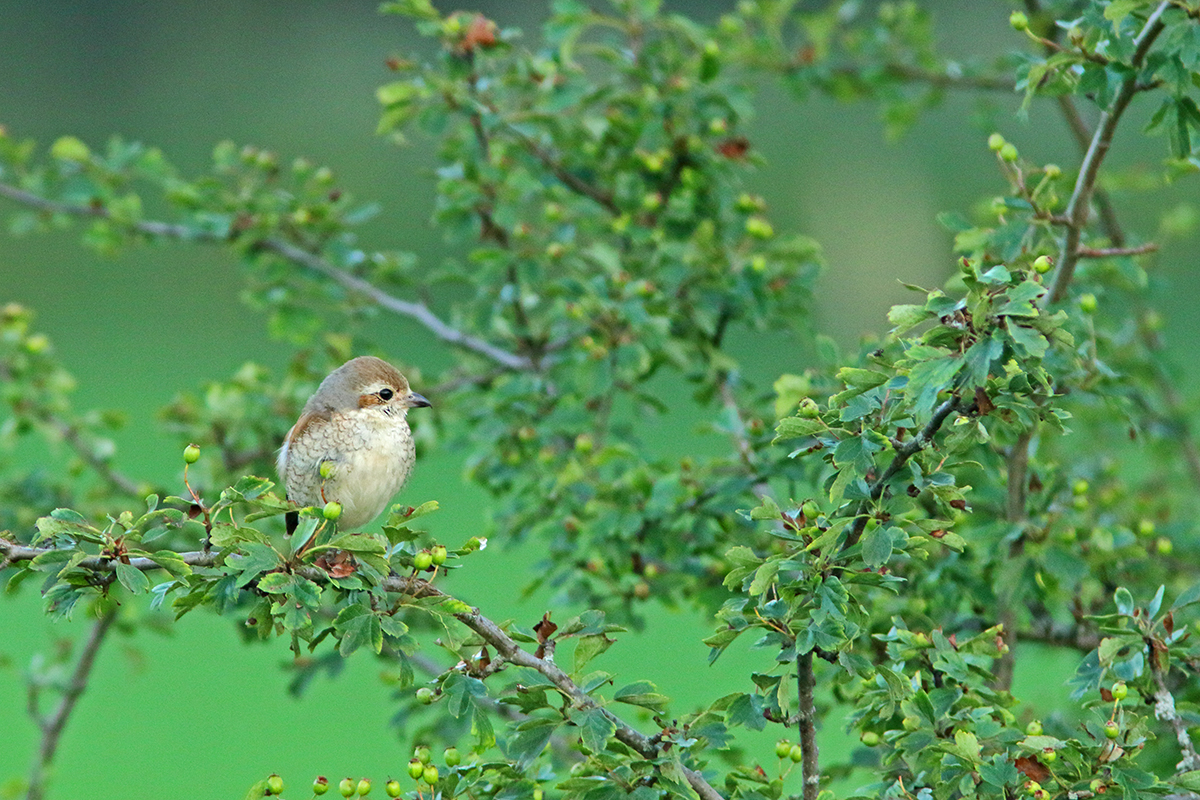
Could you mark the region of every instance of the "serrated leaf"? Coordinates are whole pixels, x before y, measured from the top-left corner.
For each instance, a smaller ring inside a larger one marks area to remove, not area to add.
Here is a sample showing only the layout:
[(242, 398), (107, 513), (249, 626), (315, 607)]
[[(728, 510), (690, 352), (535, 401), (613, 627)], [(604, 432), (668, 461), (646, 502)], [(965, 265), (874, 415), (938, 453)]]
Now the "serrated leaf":
[(381, 651), (383, 642), (382, 631), (379, 619), (370, 609), (360, 603), (348, 606), (339, 613), (334, 623), (334, 628), (341, 638), (339, 645), (339, 652), (344, 658), (361, 647), (368, 646), (377, 654)]
[(589, 708), (587, 709), (573, 709), (569, 715), (570, 719), (579, 729), (582, 742), (592, 753), (603, 753), (608, 740), (616, 730), (615, 724), (600, 708)]
[(615, 693), (613, 697), (615, 701), (662, 711), (669, 701), (668, 697), (658, 692), (656, 686), (648, 681), (638, 681), (622, 688)]
[(602, 633), (582, 636), (576, 645), (573, 660), (573, 673), (578, 675), (585, 666), (594, 658), (607, 650), (615, 642)]
[(115, 565), (117, 577), (120, 583), (133, 594), (139, 594), (148, 590), (150, 586), (150, 582), (142, 571), (130, 565), (117, 561)]

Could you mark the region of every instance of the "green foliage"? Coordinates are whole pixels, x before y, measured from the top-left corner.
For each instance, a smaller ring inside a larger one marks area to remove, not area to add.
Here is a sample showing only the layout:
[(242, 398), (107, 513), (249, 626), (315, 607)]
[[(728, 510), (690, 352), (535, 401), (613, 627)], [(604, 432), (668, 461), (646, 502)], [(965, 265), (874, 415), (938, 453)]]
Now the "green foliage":
[[(73, 411), (70, 382), (26, 310), (10, 305), (0, 315), (6, 441), (38, 433), (63, 440), (76, 458), (60, 477), (6, 472), (0, 486), (0, 543), (11, 590), (36, 577), (53, 616), (138, 595), (180, 617), (201, 607), (242, 620), (246, 636), (289, 640), (301, 688), (313, 672), (365, 651), (393, 660), (403, 714), (450, 743), (469, 739), (474, 759), (437, 768), (419, 755), (409, 776), (447, 797), (587, 796), (779, 798), (797, 761), (806, 800), (817, 798), (821, 776), (851, 779), (860, 797), (1142, 796), (1197, 788), (1200, 765), (1188, 734), (1200, 696), (1192, 631), (1200, 598), (1192, 520), (1200, 462), (1157, 338), (1161, 322), (1146, 302), (1148, 244), (1121, 228), (1101, 174), (1108, 144), (1134, 95), (1151, 94), (1156, 104), (1146, 131), (1168, 133), (1166, 181), (1195, 172), (1200, 113), (1188, 93), (1200, 79), (1196, 13), (1180, 3), (1053, 3), (1007, 18), (1021, 50), (991, 66), (953, 64), (936, 54), (931, 17), (915, 2), (794, 8), (791, 2), (742, 3), (711, 26), (661, 11), (656, 2), (556, 2), (537, 42), (484, 18), (412, 0), (387, 4), (437, 46), (433, 58), (394, 59), (397, 79), (379, 88), (380, 131), (398, 142), (432, 141), (439, 163), (433, 215), (448, 245), (442, 263), (420, 266), (410, 254), (362, 249), (351, 230), (378, 209), (353, 203), (327, 170), (300, 159), (285, 169), (271, 151), (218, 144), (211, 174), (186, 180), (156, 150), (115, 140), (103, 153), (65, 136), (39, 158), (33, 145), (0, 135), (0, 190), (28, 209), (12, 218), (17, 232), (86, 218), (85, 241), (105, 252), (143, 240), (175, 239), (231, 247), (246, 263), (247, 296), (279, 337), (305, 346), (282, 378), (249, 363), (230, 380), (176, 399), (162, 417), (191, 451), (178, 497), (116, 473), (103, 433), (115, 420)], [(764, 204), (742, 182), (761, 161), (744, 134), (758, 80), (779, 74), (798, 93), (877, 101), (894, 132), (949, 88), (1013, 89), (1083, 125), (1085, 154), (1071, 167), (1031, 163), (999, 133), (988, 138), (1003, 191), (973, 215), (943, 214), (960, 261), (950, 280), (889, 312), (890, 332), (848, 359), (808, 330), (805, 309), (821, 256), (812, 240), (775, 231)], [(435, 387), (439, 427), (419, 429), (422, 446), (458, 445), (470, 476), (491, 493), (497, 533), (541, 543), (538, 579), (589, 610), (563, 622), (497, 623), (436, 586), (441, 572), (468, 567), (483, 538), (441, 547), (412, 525), (437, 505), (395, 506), (381, 530), (338, 532), (335, 509), (304, 508), (290, 537), (277, 519), (292, 508), (267, 479), (276, 447), (325, 368), (378, 346), (365, 323), (384, 312), (415, 320), (448, 350), (448, 369), (413, 382)], [(651, 600), (689, 604), (714, 616), (710, 660), (748, 632), (764, 657), (741, 691), (683, 710), (647, 681), (589, 669)], [(1069, 710), (1032, 725), (1010, 682), (1023, 639), (1078, 652)], [(776, 380), (773, 394), (749, 383), (730, 343), (732, 333), (814, 344), (822, 363)], [(773, 773), (738, 748), (738, 728), (797, 727), (800, 744), (781, 743)], [(814, 730), (843, 720), (864, 744), (845, 765), (816, 761)], [(690, 433), (667, 412), (683, 385), (704, 429)], [(434, 638), (455, 665), (444, 670), (414, 656)], [(1125, 462), (1130, 434), (1153, 460), (1147, 475)], [(1075, 98), (1095, 104), (1100, 120), (1088, 133)], [(629, 714), (655, 724), (650, 737), (626, 722)]]

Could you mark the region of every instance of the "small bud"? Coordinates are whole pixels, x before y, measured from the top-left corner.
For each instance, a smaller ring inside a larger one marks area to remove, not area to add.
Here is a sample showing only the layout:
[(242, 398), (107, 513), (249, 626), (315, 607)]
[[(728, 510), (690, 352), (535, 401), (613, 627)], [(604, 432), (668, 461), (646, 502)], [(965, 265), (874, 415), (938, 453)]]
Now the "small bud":
[(1097, 310), (1098, 304), (1096, 296), (1091, 293), (1084, 293), (1079, 299), (1079, 305), (1081, 310), (1086, 314), (1093, 314)]
[(1159, 537), (1156, 541), (1155, 545), (1157, 552), (1161, 555), (1168, 556), (1173, 553), (1173, 543), (1171, 539), (1164, 537)]
[(200, 456), (200, 448), (194, 444), (190, 444), (184, 448), (183, 457), (186, 464), (193, 464), (197, 462)]
[(1013, 11), (1010, 15), (1009, 22), (1011, 27), (1018, 32), (1023, 32), (1029, 29), (1029, 21), (1028, 17), (1024, 12), (1018, 11)]
[(1089, 490), (1090, 486), (1089, 482), (1084, 479), (1077, 479), (1072, 486), (1072, 494), (1076, 496), (1086, 495)]
[(772, 225), (765, 219), (761, 217), (751, 217), (746, 220), (744, 225), (747, 234), (755, 238), (762, 239), (769, 239), (775, 234)]
[(1011, 163), (1017, 161), (1019, 154), (1017, 148), (1013, 144), (1006, 142), (998, 152), (1001, 158), (1005, 161)]
[(997, 132), (990, 135), (987, 140), (988, 146), (992, 151), (997, 152), (1006, 144), (1006, 141), (1002, 135)]
[(1061, 168), (1055, 164), (1047, 164), (1044, 168), (1045, 176), (1051, 179), (1056, 179), (1061, 176), (1062, 172)]
[(880, 735), (873, 731), (866, 731), (861, 734), (860, 739), (865, 746), (874, 747), (880, 743), (881, 739)]
[(1026, 725), (1025, 733), (1030, 736), (1041, 736), (1044, 730), (1041, 721), (1037, 720), (1033, 720)]
[(1139, 520), (1137, 527), (1137, 535), (1144, 538), (1155, 535), (1156, 529), (1156, 525), (1152, 520), (1146, 519)]

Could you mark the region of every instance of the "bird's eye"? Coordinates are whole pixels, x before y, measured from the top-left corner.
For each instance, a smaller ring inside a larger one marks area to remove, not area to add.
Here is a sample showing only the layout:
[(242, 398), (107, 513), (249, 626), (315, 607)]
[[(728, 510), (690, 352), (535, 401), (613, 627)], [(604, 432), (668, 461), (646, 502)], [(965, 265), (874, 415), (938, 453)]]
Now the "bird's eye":
[(389, 388), (385, 388), (380, 390), (378, 394), (381, 399), (385, 401), (389, 401), (394, 396), (394, 392)]

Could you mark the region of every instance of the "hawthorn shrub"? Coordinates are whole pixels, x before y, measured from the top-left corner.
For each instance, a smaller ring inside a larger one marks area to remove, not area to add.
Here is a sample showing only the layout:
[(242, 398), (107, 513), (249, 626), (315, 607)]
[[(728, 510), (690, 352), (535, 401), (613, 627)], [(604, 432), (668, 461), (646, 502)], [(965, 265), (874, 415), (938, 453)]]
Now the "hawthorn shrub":
[[(1154, 107), (1144, 133), (1166, 133), (1165, 177), (1176, 181), (1198, 170), (1200, 14), (1189, 2), (1030, 2), (1009, 17), (1012, 53), (989, 64), (942, 58), (922, 4), (744, 2), (711, 24), (663, 11), (654, 0), (556, 1), (535, 38), (471, 12), (440, 13), (426, 0), (383, 4), (434, 42), (436, 57), (393, 57), (394, 80), (378, 88), (381, 135), (432, 144), (439, 163), (431, 214), (446, 240), (441, 264), (359, 243), (353, 228), (377, 210), (342, 191), (329, 170), (303, 158), (287, 165), (270, 149), (218, 143), (209, 173), (187, 178), (157, 149), (116, 139), (101, 150), (67, 136), (43, 150), (8, 130), (0, 139), (0, 188), (18, 232), (81, 223), (84, 242), (107, 253), (162, 239), (225, 248), (242, 259), (248, 300), (298, 355), (285, 376), (250, 363), (228, 380), (178, 397), (161, 415), (186, 449), (183, 487), (157, 486), (126, 476), (104, 438), (110, 416), (76, 410), (72, 383), (28, 310), (9, 304), (0, 317), (5, 440), (60, 439), (78, 459), (61, 473), (11, 468), (0, 475), (0, 553), (9, 591), (41, 591), (47, 614), (95, 619), (55, 713), (35, 712), (43, 734), (26, 796), (42, 797), (55, 748), (109, 628), (139, 596), (181, 624), (198, 608), (228, 616), (260, 639), (278, 638), (312, 669), (366, 650), (394, 662), (404, 688), (401, 711), (450, 745), (438, 763), (421, 747), (407, 770), (414, 783), (387, 782), (387, 795), (481, 798), (779, 798), (795, 762), (799, 794), (921, 798), (1141, 796), (1200, 792), (1200, 764), (1189, 731), (1197, 722), (1197, 558), (1193, 532), (1200, 459), (1147, 289), (1157, 241), (1124, 226), (1106, 159), (1113, 140), (1139, 135), (1126, 113), (1135, 96)], [(822, 255), (810, 238), (774, 230), (765, 201), (744, 188), (750, 170), (764, 166), (745, 130), (762, 86), (779, 80), (796, 94), (873, 101), (897, 133), (949, 91), (1007, 92), (1060, 113), (1080, 145), (1071, 164), (1033, 163), (999, 132), (978, 139), (995, 153), (996, 198), (940, 220), (954, 231), (953, 276), (890, 310), (883, 335), (848, 356), (811, 328), (808, 310)], [(537, 577), (584, 614), (502, 624), (448, 592), (442, 572), (470, 568), (488, 530), (440, 544), (416, 527), (438, 504), (395, 505), (383, 525), (344, 533), (318, 509), (303, 509), (295, 535), (282, 534), (287, 503), (272, 478), (274, 452), (320, 376), (355, 353), (391, 355), (366, 324), (386, 313), (417, 321), (450, 366), (420, 379), (439, 409), (424, 445), (459, 447), (470, 478), (486, 490), (497, 537), (538, 543)], [(712, 617), (711, 660), (745, 634), (765, 656), (742, 690), (685, 709), (638, 677), (634, 656), (619, 676), (588, 667), (653, 602), (687, 606)], [(1035, 643), (1073, 653), (1079, 665), (1055, 715), (1038, 721), (1011, 691), (1014, 665)], [(818, 355), (763, 387), (746, 379), (732, 336), (782, 339)], [(705, 420), (714, 455), (663, 456), (672, 402)], [(846, 759), (819, 758), (816, 730), (845, 724), (863, 743)], [(779, 731), (774, 757), (739, 744), (738, 728)], [(252, 797), (282, 793), (279, 775), (251, 787)], [(371, 791), (345, 781), (342, 795)]]

